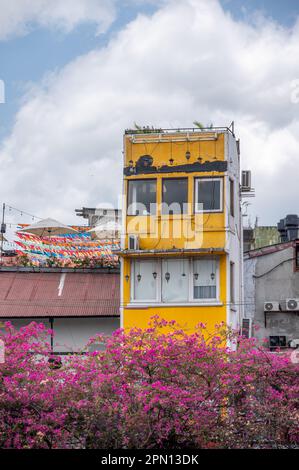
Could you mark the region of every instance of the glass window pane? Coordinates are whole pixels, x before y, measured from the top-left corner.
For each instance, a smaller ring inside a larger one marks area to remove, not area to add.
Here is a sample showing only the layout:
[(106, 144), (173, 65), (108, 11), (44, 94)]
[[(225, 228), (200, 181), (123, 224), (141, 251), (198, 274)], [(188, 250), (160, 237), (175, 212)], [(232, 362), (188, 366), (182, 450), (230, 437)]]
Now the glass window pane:
[(167, 260), (162, 260), (162, 302), (179, 302), (188, 301), (189, 277), (189, 264), (188, 260), (180, 259), (182, 260), (171, 259)]
[(217, 295), (217, 260), (209, 259), (202, 259), (200, 260), (198, 259), (193, 261), (193, 277), (194, 299), (216, 299)]
[(128, 186), (128, 215), (148, 215), (156, 213), (156, 180), (135, 180), (133, 181), (129, 181)]
[(221, 210), (221, 180), (217, 180), (213, 179), (209, 180), (202, 180), (198, 179), (197, 182), (197, 199), (196, 204), (203, 204), (197, 207), (197, 210), (202, 211), (200, 210), (207, 211), (217, 211)]
[(179, 214), (187, 212), (188, 192), (188, 179), (184, 178), (178, 179), (163, 179), (162, 188), (162, 214)]
[(156, 261), (149, 260), (145, 260), (139, 261), (135, 260), (133, 264), (132, 274), (133, 276), (133, 280), (134, 300), (156, 300), (157, 286), (158, 278)]

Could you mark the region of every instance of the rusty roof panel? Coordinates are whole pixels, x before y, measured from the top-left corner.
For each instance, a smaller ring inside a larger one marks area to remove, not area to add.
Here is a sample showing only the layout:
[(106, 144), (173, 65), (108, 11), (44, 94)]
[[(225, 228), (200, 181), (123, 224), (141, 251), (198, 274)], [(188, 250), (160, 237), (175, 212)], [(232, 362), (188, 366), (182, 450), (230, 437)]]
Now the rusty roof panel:
[(19, 317), (46, 317), (74, 316), (78, 317), (85, 316), (118, 316), (120, 304), (120, 281), (118, 273), (52, 273), (44, 272), (40, 273), (20, 272), (0, 272), (0, 317), (4, 318)]

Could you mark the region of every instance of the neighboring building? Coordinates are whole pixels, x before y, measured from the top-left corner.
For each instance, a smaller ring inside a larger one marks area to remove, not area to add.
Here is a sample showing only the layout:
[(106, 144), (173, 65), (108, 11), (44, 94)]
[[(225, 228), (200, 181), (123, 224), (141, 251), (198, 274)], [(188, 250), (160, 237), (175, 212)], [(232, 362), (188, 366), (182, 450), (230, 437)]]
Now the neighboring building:
[(266, 338), (270, 347), (275, 348), (276, 346), (285, 347), (295, 340), (291, 345), (299, 344), (299, 241), (290, 241), (258, 249), (245, 253), (244, 262), (245, 318), (249, 319), (257, 329), (253, 328), (253, 334), (260, 340)]
[(119, 240), (121, 235), (121, 221), (122, 217), (120, 209), (108, 208), (87, 208), (83, 207), (82, 209), (75, 209), (76, 215), (84, 218), (88, 220), (88, 225), (92, 228), (91, 232), (95, 238), (100, 239), (108, 239)]
[(276, 226), (257, 226), (254, 228), (243, 228), (243, 251), (245, 252), (266, 246), (272, 245), (276, 244), (280, 242), (280, 234)]
[(30, 268), (6, 268), (2, 267), (0, 271), (0, 322), (10, 321), (17, 328), (35, 321), (41, 323), (54, 330), (54, 338), (52, 342), (52, 349), (54, 353), (61, 354), (79, 351), (86, 345), (90, 338), (98, 333), (110, 334), (120, 326), (119, 317), (119, 269), (77, 269), (41, 268), (37, 270)]
[(285, 217), (285, 218), (280, 220), (277, 225), (278, 230), (280, 234), (280, 241), (283, 242), (299, 239), (299, 219), (298, 215), (290, 214)]
[(211, 331), (217, 323), (225, 322), (235, 328), (240, 326), (243, 300), (242, 285), (242, 230), (240, 212), (240, 165), (239, 144), (230, 128), (215, 128), (207, 130), (192, 129), (145, 131), (126, 131), (124, 138), (124, 199), (127, 205), (123, 210), (123, 233), (121, 256), (121, 322), (124, 327), (146, 327), (153, 314), (168, 320), (176, 320), (188, 330), (192, 331), (199, 322), (204, 322)]
[(281, 242), (285, 242), (298, 239), (299, 237), (299, 216), (291, 214), (282, 219), (278, 222), (277, 226), (259, 226), (257, 225), (253, 228), (249, 227), (243, 228), (243, 251), (245, 252), (259, 248), (265, 247), (277, 244)]

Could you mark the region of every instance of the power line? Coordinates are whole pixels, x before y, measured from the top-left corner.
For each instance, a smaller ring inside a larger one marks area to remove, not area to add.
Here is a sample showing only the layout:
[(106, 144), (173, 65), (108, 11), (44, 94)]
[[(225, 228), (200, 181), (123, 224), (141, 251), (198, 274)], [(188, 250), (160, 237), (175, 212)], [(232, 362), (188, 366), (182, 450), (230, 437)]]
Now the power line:
[(33, 218), (33, 219), (37, 219), (41, 220), (43, 219), (39, 217), (28, 212), (14, 207), (7, 204), (6, 203), (6, 207), (10, 210), (9, 211), (13, 210), (18, 212), (22, 215), (27, 215)]

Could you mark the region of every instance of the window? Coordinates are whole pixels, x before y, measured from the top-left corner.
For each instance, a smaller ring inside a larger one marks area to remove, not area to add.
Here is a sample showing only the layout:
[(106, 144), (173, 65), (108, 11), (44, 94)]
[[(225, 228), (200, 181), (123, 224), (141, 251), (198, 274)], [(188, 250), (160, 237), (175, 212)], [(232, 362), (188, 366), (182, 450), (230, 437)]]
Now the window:
[(156, 180), (130, 180), (128, 183), (128, 215), (148, 215), (156, 213)]
[(171, 259), (167, 260), (162, 260), (162, 302), (170, 303), (173, 302), (187, 302), (189, 297), (189, 265), (188, 260), (180, 259)]
[(219, 262), (218, 258), (185, 259), (169, 258), (170, 259), (140, 260), (133, 260), (131, 272), (131, 302), (147, 303), (184, 304), (190, 302), (200, 303), (205, 302), (218, 301), (219, 295), (219, 277), (218, 272)]
[(235, 204), (234, 187), (234, 180), (230, 179), (229, 181), (230, 185), (230, 214), (233, 218), (234, 216), (234, 215), (235, 209), (234, 211)]
[(187, 212), (188, 194), (188, 178), (177, 178), (175, 179), (163, 179), (162, 186), (162, 214), (181, 214)]
[(222, 212), (222, 178), (201, 178), (195, 180), (195, 212)]
[(155, 260), (146, 260), (138, 261), (137, 260), (132, 263), (132, 283), (131, 287), (132, 291), (132, 300), (139, 301), (156, 301), (157, 299), (158, 272)]
[(193, 261), (193, 295), (194, 299), (217, 299), (217, 260), (211, 259), (198, 259)]
[(232, 305), (235, 301), (235, 284), (234, 279), (235, 275), (234, 272), (235, 266), (233, 262), (230, 262), (230, 301)]

